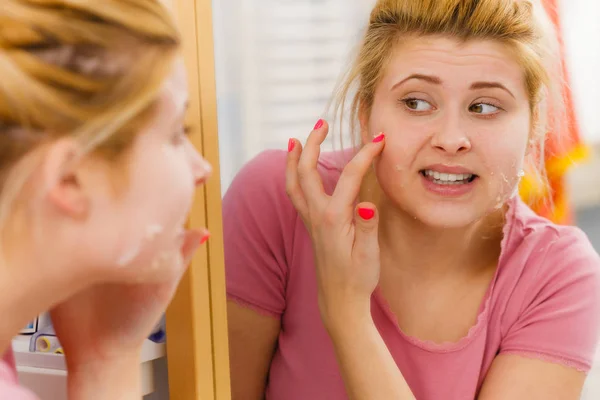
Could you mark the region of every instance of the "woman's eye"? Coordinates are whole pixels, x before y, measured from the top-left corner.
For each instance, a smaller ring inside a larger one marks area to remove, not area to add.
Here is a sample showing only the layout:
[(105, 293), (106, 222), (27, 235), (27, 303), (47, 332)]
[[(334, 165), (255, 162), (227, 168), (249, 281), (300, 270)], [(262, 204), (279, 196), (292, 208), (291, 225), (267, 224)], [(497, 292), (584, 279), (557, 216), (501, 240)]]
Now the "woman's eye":
[(432, 108), (431, 104), (424, 100), (409, 98), (411, 99), (407, 99), (403, 100), (403, 101), (407, 108), (408, 108), (413, 111), (419, 111), (419, 112), (432, 110)]
[(184, 126), (176, 132), (174, 134), (172, 138), (173, 143), (175, 144), (179, 144), (183, 143), (185, 138), (192, 134), (192, 128), (188, 126)]
[(499, 107), (489, 104), (483, 103), (480, 103), (470, 106), (469, 110), (474, 113), (479, 114), (486, 115), (493, 114), (499, 111), (500, 109)]
[(184, 137), (184, 135), (183, 130), (178, 130), (177, 133), (176, 131), (172, 137), (172, 139), (173, 143), (178, 144), (182, 142)]

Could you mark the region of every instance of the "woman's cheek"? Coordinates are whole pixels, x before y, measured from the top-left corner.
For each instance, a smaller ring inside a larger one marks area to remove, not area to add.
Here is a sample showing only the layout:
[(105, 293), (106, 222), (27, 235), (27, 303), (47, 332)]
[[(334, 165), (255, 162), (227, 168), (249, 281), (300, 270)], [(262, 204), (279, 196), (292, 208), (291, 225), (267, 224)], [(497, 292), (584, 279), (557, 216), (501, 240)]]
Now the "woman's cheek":
[(158, 224), (148, 224), (136, 235), (128, 241), (129, 245), (122, 253), (117, 261), (117, 273), (124, 281), (133, 282), (148, 282), (161, 277), (165, 273), (169, 273), (173, 270), (177, 270), (181, 268), (181, 248), (183, 244), (184, 233), (183, 226), (179, 229), (166, 229), (162, 226)]
[(396, 193), (394, 196), (399, 194), (398, 191), (404, 188), (408, 183), (409, 174), (411, 173), (407, 155), (406, 154), (404, 149), (400, 148), (394, 148), (386, 146), (378, 159), (374, 164), (377, 180), (384, 191), (392, 191), (388, 194)]
[(156, 180), (162, 178), (164, 182), (170, 182), (169, 186), (162, 186), (160, 192), (149, 193), (143, 209), (138, 208), (137, 221), (136, 226), (129, 231), (128, 238), (121, 244), (121, 248), (116, 261), (117, 266), (121, 268), (139, 270), (143, 275), (143, 271), (159, 269), (160, 265), (165, 264), (166, 258), (171, 259), (179, 253), (184, 230), (193, 203), (194, 187), (193, 180), (189, 172), (175, 164), (178, 168), (162, 170), (164, 175), (155, 175)]

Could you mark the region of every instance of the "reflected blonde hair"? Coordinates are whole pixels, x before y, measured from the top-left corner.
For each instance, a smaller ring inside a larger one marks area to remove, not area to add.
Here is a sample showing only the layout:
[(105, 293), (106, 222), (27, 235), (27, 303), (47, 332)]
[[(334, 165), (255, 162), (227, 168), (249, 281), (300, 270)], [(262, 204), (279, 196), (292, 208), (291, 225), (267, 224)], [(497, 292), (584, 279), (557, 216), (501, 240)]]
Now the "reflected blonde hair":
[(396, 46), (404, 40), (424, 36), (444, 36), (464, 42), (472, 40), (491, 40), (501, 42), (510, 48), (523, 68), (532, 117), (531, 138), (538, 146), (534, 147), (533, 158), (542, 161), (544, 139), (548, 131), (563, 132), (566, 121), (564, 110), (564, 99), (562, 95), (563, 71), (557, 34), (553, 25), (539, 0), (378, 0), (372, 11), (367, 28), (354, 61), (338, 86), (333, 101), (334, 110), (333, 123), (339, 130), (341, 145), (343, 149), (344, 126), (349, 126), (352, 147), (356, 149), (361, 144), (358, 130), (360, 113), (370, 116), (376, 88), (380, 81)]
[(172, 17), (159, 0), (112, 0), (92, 1), (70, 0), (1, 0), (0, 14), (0, 229), (4, 226), (10, 214), (12, 204), (39, 163), (41, 145), (66, 137), (73, 137), (81, 144), (82, 154), (93, 152), (105, 157), (116, 158), (125, 153), (143, 123), (149, 118), (163, 84), (170, 72), (181, 39)]

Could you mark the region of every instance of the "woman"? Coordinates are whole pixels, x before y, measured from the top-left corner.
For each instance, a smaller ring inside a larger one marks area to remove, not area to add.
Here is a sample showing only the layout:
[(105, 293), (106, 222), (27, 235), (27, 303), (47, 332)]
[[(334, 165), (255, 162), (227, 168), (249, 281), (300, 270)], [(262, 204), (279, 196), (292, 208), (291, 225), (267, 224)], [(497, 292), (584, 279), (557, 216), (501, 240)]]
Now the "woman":
[(194, 250), (208, 237), (207, 231), (183, 231), (183, 227), (195, 187), (206, 179), (211, 169), (185, 137), (184, 116), (188, 99), (185, 74), (178, 52), (180, 37), (171, 17), (159, 0), (60, 1), (56, 2), (4, 0), (0, 9), (0, 198), (1, 258), (2, 353), (6, 352), (0, 367), (0, 399), (34, 399), (31, 393), (17, 386), (10, 339), (34, 316), (50, 308), (55, 330), (66, 354), (69, 399), (140, 399), (139, 359), (141, 347), (166, 308)]
[[(599, 338), (600, 294), (600, 259), (583, 233), (575, 227), (559, 227), (533, 213), (516, 195), (525, 159), (539, 152), (549, 126), (560, 123), (560, 65), (551, 25), (537, 2), (521, 0), (379, 0), (373, 9), (358, 55), (340, 91), (337, 105), (340, 112), (347, 108), (346, 97), (353, 92), (349, 116), (338, 114), (341, 122), (348, 120), (357, 143), (349, 151), (320, 154), (319, 148), (330, 126), (319, 119), (304, 148), (293, 138), (287, 151), (267, 151), (250, 162), (233, 182), (224, 200), (226, 260), (233, 392), (235, 399), (453, 399), (578, 399)], [(558, 118), (545, 122), (548, 108)]]

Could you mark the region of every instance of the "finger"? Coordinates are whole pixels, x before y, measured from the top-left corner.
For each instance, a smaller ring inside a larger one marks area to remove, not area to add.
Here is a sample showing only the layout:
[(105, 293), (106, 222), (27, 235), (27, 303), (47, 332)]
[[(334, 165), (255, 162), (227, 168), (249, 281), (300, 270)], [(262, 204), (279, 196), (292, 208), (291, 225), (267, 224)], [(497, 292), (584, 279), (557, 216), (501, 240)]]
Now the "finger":
[(358, 204), (355, 211), (355, 237), (353, 251), (353, 258), (358, 261), (365, 262), (372, 260), (373, 263), (378, 262), (379, 258), (378, 227), (379, 218), (375, 204), (363, 202)]
[(381, 153), (385, 145), (385, 135), (381, 133), (374, 138), (372, 142), (365, 145), (359, 151), (345, 167), (342, 173), (332, 196), (335, 207), (344, 207), (352, 204), (357, 197), (359, 193), (363, 178), (372, 164), (375, 157)]
[(200, 229), (198, 230), (190, 230), (185, 232), (183, 242), (181, 248), (181, 252), (182, 258), (184, 262), (184, 266), (187, 267), (190, 263), (195, 253), (199, 247), (207, 241), (211, 234), (205, 229)]
[(328, 125), (324, 120), (319, 120), (314, 129), (309, 136), (300, 156), (298, 163), (298, 175), (299, 183), (308, 207), (309, 211), (315, 208), (319, 208), (323, 206), (327, 199), (320, 176), (317, 170), (317, 164), (320, 154), (320, 147), (328, 133)]
[(301, 145), (296, 139), (290, 139), (288, 147), (288, 152), (286, 168), (286, 192), (302, 219), (306, 220), (308, 216), (308, 209), (305, 198), (299, 183), (298, 170), (298, 163), (303, 150)]

